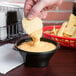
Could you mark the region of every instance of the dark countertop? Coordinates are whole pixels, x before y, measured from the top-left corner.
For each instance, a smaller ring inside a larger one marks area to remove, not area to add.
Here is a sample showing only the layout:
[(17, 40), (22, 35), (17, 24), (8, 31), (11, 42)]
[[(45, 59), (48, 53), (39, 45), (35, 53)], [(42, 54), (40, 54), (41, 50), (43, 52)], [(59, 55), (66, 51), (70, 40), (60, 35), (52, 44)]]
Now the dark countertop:
[(52, 59), (50, 59), (49, 65), (47, 67), (41, 68), (26, 67), (22, 64), (22, 65), (12, 70), (5, 75), (1, 75), (0, 73), (0, 76), (76, 76), (76, 48), (74, 49), (72, 49), (68, 48), (62, 47), (57, 51), (56, 52), (53, 56)]

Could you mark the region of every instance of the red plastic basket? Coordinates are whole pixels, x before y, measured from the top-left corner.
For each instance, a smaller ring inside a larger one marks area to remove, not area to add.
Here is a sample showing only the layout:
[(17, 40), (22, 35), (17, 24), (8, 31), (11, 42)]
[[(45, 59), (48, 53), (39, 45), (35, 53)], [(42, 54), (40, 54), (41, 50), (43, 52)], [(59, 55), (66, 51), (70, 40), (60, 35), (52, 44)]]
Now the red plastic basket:
[[(43, 29), (43, 36), (46, 38), (51, 39), (57, 42), (60, 42), (58, 43), (62, 46), (73, 48), (76, 48), (76, 38), (69, 38), (61, 37), (59, 36), (46, 33), (44, 32), (47, 30), (51, 29), (52, 30), (54, 26), (55, 25), (50, 25), (52, 26), (45, 26)], [(57, 29), (61, 27), (61, 25), (56, 25), (55, 28)]]

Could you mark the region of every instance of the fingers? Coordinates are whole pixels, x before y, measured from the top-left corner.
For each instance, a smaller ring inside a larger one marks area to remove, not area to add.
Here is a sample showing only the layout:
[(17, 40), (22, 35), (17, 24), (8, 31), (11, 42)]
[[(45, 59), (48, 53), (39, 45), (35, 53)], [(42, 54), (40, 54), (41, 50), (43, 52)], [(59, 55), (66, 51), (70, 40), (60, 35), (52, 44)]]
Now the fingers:
[[(61, 4), (63, 0), (26, 0), (26, 2), (25, 2), (25, 6), (24, 6), (24, 15), (25, 15), (25, 17), (27, 17), (28, 19), (32, 19), (36, 17), (45, 18), (47, 14), (47, 12), (45, 10), (48, 10)], [(44, 8), (46, 9), (44, 10)], [(51, 2), (50, 1), (51, 1)], [(49, 6), (49, 7), (48, 7)], [(45, 7), (46, 7), (46, 8)], [(41, 14), (41, 15), (40, 15)]]
[(43, 11), (41, 15), (43, 16), (40, 18), (45, 19), (47, 15), (47, 11)]
[(39, 16), (40, 13), (44, 7), (44, 6), (43, 2), (39, 1), (40, 2), (36, 2), (38, 3), (34, 5), (30, 11), (27, 17), (29, 18), (27, 19), (32, 19), (38, 16)]
[(25, 18), (27, 16), (29, 12), (33, 5), (34, 5), (33, 0), (26, 0), (24, 7), (24, 12)]
[(45, 19), (47, 15), (47, 11), (43, 10), (42, 10), (38, 16), (39, 18), (44, 19)]

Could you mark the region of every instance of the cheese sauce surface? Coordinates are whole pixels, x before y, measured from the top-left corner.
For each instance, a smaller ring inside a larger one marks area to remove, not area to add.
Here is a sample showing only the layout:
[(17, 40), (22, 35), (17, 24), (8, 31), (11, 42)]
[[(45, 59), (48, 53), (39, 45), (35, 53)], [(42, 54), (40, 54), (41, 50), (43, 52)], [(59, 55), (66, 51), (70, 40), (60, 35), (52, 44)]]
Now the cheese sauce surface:
[(44, 52), (51, 51), (57, 48), (56, 47), (54, 44), (48, 42), (42, 41), (39, 42), (39, 45), (35, 46), (37, 45), (33, 46), (33, 41), (28, 41), (30, 42), (25, 42), (18, 46), (19, 49), (30, 52)]

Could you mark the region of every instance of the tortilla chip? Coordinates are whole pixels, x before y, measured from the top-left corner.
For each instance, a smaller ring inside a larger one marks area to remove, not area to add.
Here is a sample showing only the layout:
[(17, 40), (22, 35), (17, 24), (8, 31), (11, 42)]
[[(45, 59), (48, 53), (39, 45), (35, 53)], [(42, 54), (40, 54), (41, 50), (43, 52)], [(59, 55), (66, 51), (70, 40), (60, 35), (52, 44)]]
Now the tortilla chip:
[(76, 38), (76, 30), (72, 36), (72, 38)]
[(72, 36), (65, 33), (63, 33), (63, 37), (67, 37), (68, 38)]
[(56, 29), (56, 34), (57, 36), (60, 29)]
[(50, 31), (49, 32), (48, 30), (44, 32), (50, 34), (52, 32)]
[(72, 26), (76, 25), (76, 16), (73, 14), (71, 14), (69, 19), (68, 26)]
[(23, 18), (22, 23), (22, 25), (25, 32), (26, 30), (26, 33), (31, 34), (31, 33), (43, 28), (42, 21), (40, 18), (37, 17), (32, 20), (28, 20), (27, 18)]
[(66, 27), (68, 22), (64, 22), (61, 27), (58, 33), (58, 36), (63, 36), (63, 33)]
[(53, 35), (56, 35), (56, 29), (54, 25), (52, 32), (55, 34)]
[(65, 28), (64, 33), (68, 35), (72, 36), (76, 29), (76, 27), (74, 26), (69, 26)]

